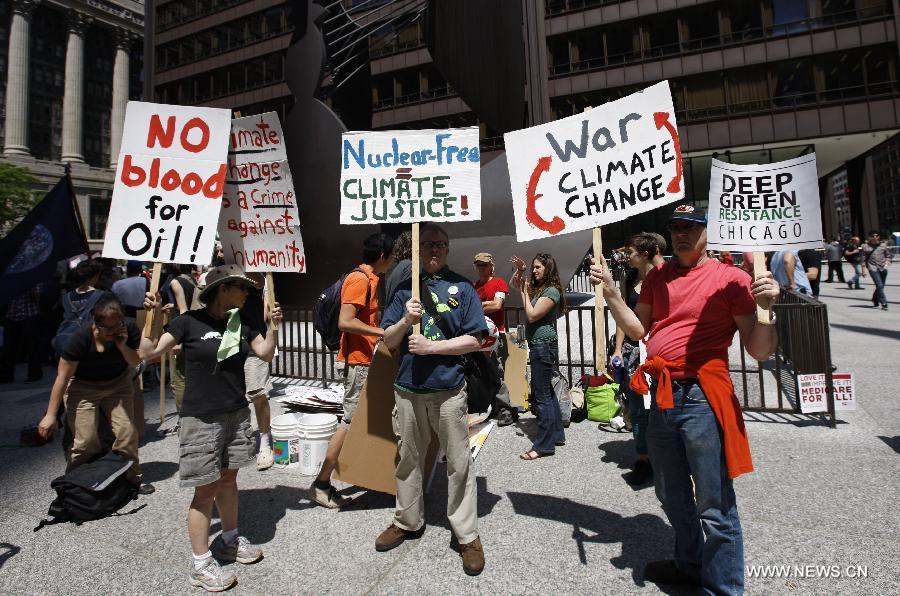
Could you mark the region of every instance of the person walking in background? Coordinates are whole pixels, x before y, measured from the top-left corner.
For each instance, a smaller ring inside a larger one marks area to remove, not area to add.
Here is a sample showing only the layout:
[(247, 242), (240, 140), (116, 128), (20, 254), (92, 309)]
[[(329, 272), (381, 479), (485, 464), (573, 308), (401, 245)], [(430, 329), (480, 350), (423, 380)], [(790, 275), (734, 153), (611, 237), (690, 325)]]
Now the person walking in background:
[(133, 318), (137, 316), (137, 311), (142, 310), (144, 297), (149, 288), (149, 283), (147, 279), (140, 274), (144, 271), (141, 261), (129, 260), (126, 266), (126, 278), (114, 282), (112, 286), (112, 292), (123, 306), (125, 316)]
[[(423, 470), (432, 432), (436, 433), (447, 460), (447, 515), (453, 534), (451, 545), (461, 554), (464, 572), (468, 575), (480, 575), (485, 565), (483, 549), (477, 527), (477, 494), (473, 461), (469, 448), (467, 417), (468, 409), (464, 369), (459, 356), (479, 350), (486, 323), (480, 300), (470, 282), (447, 267), (450, 242), (446, 231), (434, 224), (421, 225), (420, 247), (422, 264), (421, 281), (422, 300), (412, 297), (410, 281), (403, 282), (397, 289), (381, 321), (385, 345), (400, 358), (394, 386), (400, 438), (399, 457), (395, 473), (397, 486), (396, 509), (392, 523), (376, 538), (375, 549), (380, 552), (392, 550), (408, 539), (420, 537), (425, 529), (425, 497), (423, 487)], [(411, 333), (412, 326), (421, 321), (421, 334)]]
[[(473, 263), (478, 276), (474, 283), (485, 314), (495, 325), (499, 334), (501, 345), (489, 355), (497, 364), (502, 379), (504, 368), (504, 362), (508, 349), (504, 341), (505, 323), (504, 305), (509, 289), (508, 284), (503, 278), (494, 276), (495, 269), (492, 254), (484, 252), (475, 255)], [(518, 419), (518, 412), (511, 404), (508, 387), (503, 380), (497, 395), (491, 407), (497, 416), (497, 423), (499, 427), (511, 425)]]
[[(263, 558), (262, 549), (252, 544), (238, 532), (238, 494), (237, 477), (239, 469), (255, 463), (256, 447), (252, 437), (251, 418), (246, 395), (244, 364), (251, 351), (264, 361), (271, 362), (277, 345), (277, 330), (268, 328), (264, 337), (253, 326), (242, 324), (240, 312), (254, 283), (238, 265), (218, 266), (208, 272), (205, 287), (198, 298), (206, 308), (192, 310), (173, 319), (159, 340), (141, 339), (140, 355), (146, 359), (156, 359), (177, 344), (182, 344), (186, 363), (186, 384), (179, 435), (179, 474), (181, 487), (192, 487), (194, 491), (188, 514), (188, 529), (193, 557), (189, 580), (191, 584), (212, 591), (223, 591), (238, 581), (232, 572), (223, 571), (212, 554), (214, 550), (219, 560), (251, 564)], [(210, 523), (214, 503), (221, 521), (222, 534), (209, 546)], [(158, 297), (147, 293), (144, 305), (148, 310), (156, 307)], [(279, 305), (275, 303), (269, 317), (277, 323), (282, 317)]]
[[(621, 287), (622, 298), (631, 310), (636, 308), (644, 280), (650, 271), (661, 266), (665, 263), (658, 245), (654, 237), (645, 232), (631, 236), (625, 244), (630, 268)], [(648, 420), (648, 411), (645, 407), (643, 395), (636, 393), (625, 385), (625, 391), (636, 451), (636, 461), (631, 472), (626, 477), (626, 482), (632, 485), (642, 485), (652, 477), (652, 467), (649, 459), (646, 435)], [(627, 337), (623, 329), (617, 325), (615, 337), (615, 346), (611, 358), (611, 362), (618, 358), (630, 378), (636, 371), (640, 363), (640, 349), (639, 342)]]
[(783, 289), (790, 289), (808, 295), (812, 294), (812, 290), (801, 261), (797, 255), (798, 250), (783, 250), (772, 253), (770, 260), (769, 268), (775, 279)]
[(351, 501), (340, 495), (331, 483), (331, 477), (365, 385), (377, 342), (384, 334), (378, 323), (379, 309), (378, 292), (379, 276), (383, 275), (391, 265), (394, 242), (386, 233), (375, 233), (365, 238), (362, 248), (362, 263), (347, 275), (341, 287), (340, 306), (338, 317), (338, 327), (342, 332), (337, 358), (336, 368), (343, 378), (344, 393), (343, 402), (343, 416), (339, 427), (330, 440), (324, 461), (318, 475), (309, 489), (310, 500), (326, 508), (340, 508)]
[(529, 349), (529, 364), (531, 368), (531, 394), (539, 428), (537, 437), (530, 449), (519, 456), (524, 460), (532, 460), (555, 453), (555, 447), (565, 445), (565, 436), (558, 399), (552, 387), (552, 375), (558, 364), (558, 338), (556, 328), (556, 320), (565, 309), (565, 301), (556, 263), (552, 256), (546, 253), (538, 253), (532, 261), (530, 278), (526, 279), (526, 263), (515, 255), (510, 259), (516, 268), (511, 285), (520, 292), (527, 320), (525, 335)]
[(864, 264), (863, 277), (866, 273), (870, 275), (875, 287), (871, 300), (874, 308), (881, 306), (882, 310), (889, 310), (885, 290), (885, 285), (888, 272), (888, 268), (892, 261), (892, 255), (886, 243), (881, 240), (879, 231), (870, 231), (865, 244), (860, 247), (862, 264)]
[(861, 289), (860, 279), (862, 275), (861, 265), (862, 259), (862, 254), (860, 248), (860, 239), (855, 236), (850, 238), (844, 251), (844, 256), (853, 269), (854, 275), (847, 283), (849, 289)]
[(845, 280), (841, 262), (843, 252), (839, 238), (835, 238), (825, 245), (825, 251), (824, 255), (828, 265), (828, 276), (825, 283), (832, 283), (836, 271), (839, 283), (845, 283)]
[(24, 352), (27, 363), (26, 383), (37, 382), (43, 378), (41, 349), (40, 308), (40, 283), (9, 302), (4, 322), (3, 349), (0, 358), (0, 383), (14, 383), (15, 370), (20, 355)]
[(808, 281), (810, 286), (811, 294), (814, 298), (818, 298), (820, 285), (820, 276), (822, 253), (817, 249), (806, 249), (797, 251), (797, 257), (802, 264)]

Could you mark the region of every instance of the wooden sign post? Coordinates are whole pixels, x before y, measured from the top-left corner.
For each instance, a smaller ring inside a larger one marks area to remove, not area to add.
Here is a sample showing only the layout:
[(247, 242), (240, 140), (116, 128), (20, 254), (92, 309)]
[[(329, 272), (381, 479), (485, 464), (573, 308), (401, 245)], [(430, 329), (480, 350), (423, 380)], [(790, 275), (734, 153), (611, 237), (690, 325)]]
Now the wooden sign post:
[[(599, 375), (603, 373), (607, 368), (607, 343), (606, 339), (605, 302), (603, 295), (602, 285), (594, 286), (595, 297), (594, 339), (595, 347), (595, 372)], [(596, 226), (593, 230), (592, 244), (595, 262), (599, 263), (603, 250), (601, 228)]]
[[(143, 337), (153, 338), (154, 316), (161, 311), (161, 305), (157, 300), (157, 307), (147, 312), (143, 332)], [(152, 270), (150, 288), (150, 293), (155, 296), (158, 293), (161, 274), (161, 268), (162, 264), (159, 262), (154, 262)]]
[[(767, 270), (766, 265), (765, 252), (753, 251), (753, 261), (754, 279), (757, 279), (764, 275)], [(765, 323), (769, 323), (770, 319), (770, 311), (771, 305), (769, 300), (762, 298), (757, 300), (757, 309), (756, 309), (758, 321)]]
[[(419, 223), (412, 223), (412, 236), (411, 241), (412, 245), (411, 268), (411, 284), (412, 298), (421, 298), (420, 283), (420, 232)], [(413, 327), (413, 333), (418, 334), (421, 332), (421, 323), (416, 323)]]

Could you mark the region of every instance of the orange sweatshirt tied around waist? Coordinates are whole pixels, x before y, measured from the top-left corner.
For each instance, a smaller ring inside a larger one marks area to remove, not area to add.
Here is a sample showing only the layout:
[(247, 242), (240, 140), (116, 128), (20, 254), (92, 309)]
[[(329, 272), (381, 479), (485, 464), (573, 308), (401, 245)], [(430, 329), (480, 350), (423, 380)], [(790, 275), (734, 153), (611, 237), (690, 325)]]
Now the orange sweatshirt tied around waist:
[(640, 394), (648, 394), (649, 388), (644, 373), (657, 381), (656, 400), (657, 407), (661, 410), (673, 409), (674, 405), (671, 373), (675, 371), (682, 372), (689, 378), (696, 377), (723, 431), (723, 445), (728, 473), (731, 480), (744, 473), (753, 472), (753, 467), (748, 439), (739, 403), (736, 397), (728, 368), (727, 355), (718, 354), (702, 356), (692, 355), (689, 362), (685, 357), (674, 361), (668, 361), (658, 356), (649, 357), (637, 370), (630, 380), (630, 388)]

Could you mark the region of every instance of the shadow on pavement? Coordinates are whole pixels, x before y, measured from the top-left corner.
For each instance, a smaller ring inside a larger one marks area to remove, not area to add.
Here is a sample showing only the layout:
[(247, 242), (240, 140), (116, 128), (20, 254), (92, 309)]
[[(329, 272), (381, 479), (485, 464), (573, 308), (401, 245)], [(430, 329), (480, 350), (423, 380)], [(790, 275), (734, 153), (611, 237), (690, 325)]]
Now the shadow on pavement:
[(619, 469), (630, 470), (636, 457), (633, 437), (626, 440), (612, 440), (599, 444), (598, 448), (603, 454), (601, 461), (608, 463), (615, 463)]
[(142, 478), (144, 482), (149, 483), (159, 482), (167, 479), (173, 476), (178, 470), (178, 464), (173, 462), (159, 461), (152, 461), (150, 462), (141, 462), (141, 468)]
[(21, 551), (21, 547), (8, 543), (4, 542), (0, 542), (0, 568), (1, 570), (5, 562), (17, 554)]
[(881, 440), (895, 451), (895, 453), (900, 454), (900, 436), (889, 437), (885, 436), (877, 436), (877, 438)]
[[(580, 561), (584, 565), (588, 564), (585, 543), (622, 543), (621, 555), (609, 561), (618, 569), (630, 568), (636, 585), (644, 587), (643, 568), (648, 561), (670, 558), (672, 553), (673, 531), (660, 517), (649, 514), (640, 514), (633, 517), (624, 517), (612, 511), (566, 499), (552, 496), (526, 493), (507, 492), (516, 514), (560, 522), (573, 528), (572, 537), (576, 544)], [(677, 591), (668, 593), (678, 594), (691, 592)]]
[[(240, 500), (238, 528), (246, 528), (246, 537), (255, 544), (264, 544), (270, 542), (277, 532), (278, 524), (285, 516), (288, 510), (302, 511), (316, 506), (308, 500), (306, 492), (302, 488), (280, 485), (269, 488), (257, 489), (239, 489), (239, 496)], [(215, 528), (211, 528), (211, 533), (217, 530), (221, 525), (217, 519), (214, 523)], [(218, 517), (218, 513), (214, 513), (214, 517)]]
[(898, 331), (887, 329), (882, 329), (874, 327), (861, 326), (832, 323), (831, 327), (845, 330), (866, 335), (875, 335), (896, 340), (900, 340), (900, 331)]

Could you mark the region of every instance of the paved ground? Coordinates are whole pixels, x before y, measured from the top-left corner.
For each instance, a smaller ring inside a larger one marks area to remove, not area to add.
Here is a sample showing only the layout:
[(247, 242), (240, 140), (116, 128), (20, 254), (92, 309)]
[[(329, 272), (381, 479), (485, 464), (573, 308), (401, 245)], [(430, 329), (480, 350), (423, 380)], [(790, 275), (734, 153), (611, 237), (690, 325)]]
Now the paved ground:
[[(393, 499), (379, 494), (362, 494), (353, 506), (339, 513), (311, 506), (304, 492), (311, 479), (281, 471), (241, 471), (241, 532), (265, 547), (266, 559), (257, 565), (235, 569), (240, 581), (234, 593), (442, 593), (657, 593), (659, 588), (641, 580), (644, 562), (669, 555), (673, 536), (650, 487), (633, 490), (620, 478), (633, 459), (630, 436), (606, 433), (587, 421), (568, 429), (568, 443), (555, 457), (524, 463), (516, 455), (527, 447), (534, 420), (527, 415), (520, 426), (496, 430), (476, 461), (480, 525), (488, 563), (478, 579), (464, 576), (458, 556), (449, 549), (450, 534), (445, 518), (446, 481), (436, 480), (428, 499), (425, 537), (388, 553), (375, 553), (373, 540), (390, 521)], [(900, 378), (896, 355), (900, 336), (900, 288), (895, 278), (888, 291), (892, 311), (866, 309), (867, 292), (823, 283), (823, 298), (829, 307), (834, 359), (840, 370), (854, 371), (861, 410), (843, 415), (836, 431), (802, 416), (755, 416), (748, 424), (757, 471), (736, 481), (749, 565), (837, 565), (843, 576), (848, 565), (866, 566), (868, 578), (748, 578), (746, 591), (757, 594), (896, 594), (899, 590), (896, 531), (900, 523), (900, 415), (896, 393)], [(155, 424), (148, 423), (148, 441), (141, 450), (146, 477), (158, 487), (155, 495), (138, 500), (139, 512), (77, 526), (59, 525), (32, 532), (52, 498), (48, 482), (62, 472), (63, 461), (59, 443), (37, 448), (15, 448), (20, 428), (41, 418), (49, 388), (49, 378), (44, 384), (3, 386), (0, 399), (4, 413), (0, 432), (0, 594), (141, 593), (198, 593), (186, 584), (189, 556), (185, 516), (191, 492), (177, 488), (177, 439), (155, 437)], [(148, 397), (148, 420), (155, 416), (154, 397)]]

